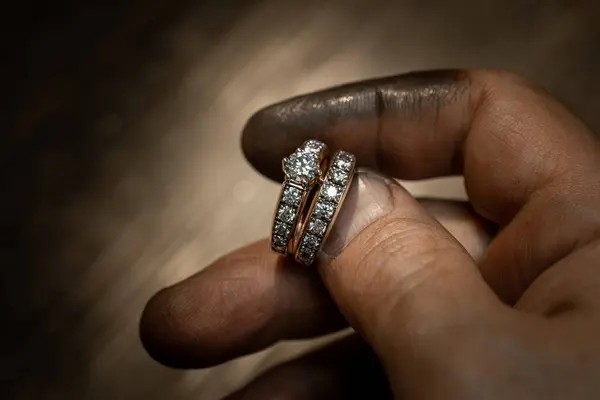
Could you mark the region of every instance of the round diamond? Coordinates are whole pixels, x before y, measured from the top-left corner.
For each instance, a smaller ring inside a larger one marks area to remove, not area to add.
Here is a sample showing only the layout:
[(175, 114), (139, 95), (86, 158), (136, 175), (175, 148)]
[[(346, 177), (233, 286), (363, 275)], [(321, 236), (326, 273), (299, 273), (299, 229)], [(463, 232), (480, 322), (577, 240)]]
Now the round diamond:
[(300, 202), (302, 197), (302, 192), (301, 190), (291, 186), (286, 186), (283, 192), (282, 199), (285, 203), (293, 205), (299, 205)]
[(327, 220), (331, 219), (335, 211), (335, 207), (332, 204), (324, 202), (318, 202), (316, 206), (315, 205), (314, 215), (319, 218), (322, 218)]
[(350, 170), (352, 163), (352, 161), (348, 159), (344, 158), (339, 158), (334, 162), (335, 166), (343, 170), (347, 170), (346, 171)]
[(338, 189), (334, 186), (331, 186), (327, 187), (325, 192), (327, 196), (328, 197), (334, 199), (337, 197), (338, 193)]
[(308, 234), (304, 237), (303, 244), (303, 245), (313, 249), (318, 249), (320, 245), (320, 239), (316, 236), (309, 234)]
[(289, 239), (291, 232), (291, 226), (287, 224), (277, 221), (276, 221), (274, 225), (274, 229), (273, 230), (276, 235), (281, 237), (285, 239)]
[(300, 249), (299, 256), (299, 260), (306, 265), (310, 265), (314, 260), (316, 254), (315, 250), (310, 248), (305, 245), (302, 245)]
[(282, 204), (278, 210), (277, 215), (277, 219), (284, 222), (288, 223), (292, 223), (293, 222), (296, 215), (295, 216), (296, 213), (294, 208), (288, 205)]
[(273, 242), (275, 246), (282, 247), (283, 247), (287, 246), (287, 242), (290, 240), (288, 238), (280, 237), (282, 236), (275, 235), (273, 238)]
[(289, 179), (303, 183), (308, 183), (314, 180), (317, 176), (319, 172), (319, 163), (316, 155), (312, 153), (297, 152), (284, 159), (284, 171)]
[(330, 183), (326, 183), (323, 187), (321, 193), (321, 194), (325, 200), (336, 202), (339, 201), (342, 195), (342, 189), (339, 187)]
[(327, 230), (327, 226), (328, 226), (326, 222), (319, 219), (314, 219), (310, 221), (308, 231), (318, 236), (323, 236)]
[(345, 171), (337, 169), (332, 169), (331, 176), (331, 180), (336, 183), (338, 184), (345, 185), (346, 182), (348, 178), (348, 173)]

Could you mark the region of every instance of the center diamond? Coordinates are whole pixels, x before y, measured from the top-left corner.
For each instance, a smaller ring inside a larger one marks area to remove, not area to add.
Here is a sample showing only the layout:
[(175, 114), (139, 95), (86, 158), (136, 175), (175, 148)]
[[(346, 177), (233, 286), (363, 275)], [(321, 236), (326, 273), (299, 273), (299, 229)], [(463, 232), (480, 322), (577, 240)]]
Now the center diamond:
[(284, 159), (283, 165), (284, 171), (289, 179), (303, 183), (308, 183), (314, 180), (317, 176), (319, 172), (319, 164), (317, 156), (313, 153), (296, 152)]

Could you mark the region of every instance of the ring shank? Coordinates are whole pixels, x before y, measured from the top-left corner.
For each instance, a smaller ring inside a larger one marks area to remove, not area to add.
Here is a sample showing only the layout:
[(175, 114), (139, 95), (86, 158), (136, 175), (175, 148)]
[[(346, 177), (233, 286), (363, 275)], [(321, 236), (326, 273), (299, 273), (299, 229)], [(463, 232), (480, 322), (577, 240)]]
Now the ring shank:
[[(270, 240), (272, 250), (283, 255), (294, 255), (297, 232), (302, 229), (307, 207), (306, 204), (310, 204), (314, 195), (314, 190), (326, 170), (329, 159), (329, 149), (324, 143), (314, 140), (308, 140), (289, 157), (283, 160), (284, 171), (288, 168), (296, 168), (291, 175), (286, 172), (286, 178), (283, 184), (274, 214)], [(306, 168), (318, 165), (318, 171), (312, 172)], [(307, 174), (312, 178), (307, 180)]]
[(355, 155), (339, 150), (334, 156), (323, 181), (315, 194), (302, 225), (302, 229), (297, 234), (298, 239), (294, 246), (293, 254), (296, 261), (305, 265), (309, 265), (313, 263), (318, 253), (329, 235), (348, 192), (355, 172), (356, 162)]

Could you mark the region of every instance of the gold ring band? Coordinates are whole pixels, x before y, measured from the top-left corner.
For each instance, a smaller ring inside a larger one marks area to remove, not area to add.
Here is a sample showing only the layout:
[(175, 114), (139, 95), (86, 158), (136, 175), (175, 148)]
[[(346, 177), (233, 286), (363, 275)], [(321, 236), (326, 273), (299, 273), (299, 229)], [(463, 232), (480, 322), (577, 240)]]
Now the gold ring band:
[(293, 153), (282, 161), (285, 178), (275, 210), (270, 240), (271, 247), (275, 252), (285, 255), (294, 253), (294, 238), (305, 217), (306, 206), (315, 187), (319, 185), (325, 173), (329, 159), (329, 151), (327, 146), (322, 142), (315, 140), (308, 140)]
[(319, 251), (327, 239), (347, 194), (355, 172), (356, 164), (356, 159), (354, 155), (340, 150), (334, 156), (321, 184), (316, 193), (309, 210), (295, 236), (293, 248), (294, 259), (298, 262), (305, 265), (312, 265)]

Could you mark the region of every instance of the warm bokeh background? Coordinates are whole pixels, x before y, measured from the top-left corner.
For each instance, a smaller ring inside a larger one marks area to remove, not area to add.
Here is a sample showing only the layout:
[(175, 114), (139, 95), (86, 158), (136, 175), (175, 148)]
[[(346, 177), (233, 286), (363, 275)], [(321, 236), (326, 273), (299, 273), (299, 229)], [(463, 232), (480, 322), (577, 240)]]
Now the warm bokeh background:
[[(600, 5), (597, 1), (523, 0), (404, 0), (243, 0), (24, 1), (2, 6), (2, 98), (0, 161), (2, 181), (0, 294), (3, 316), (0, 325), (0, 397), (10, 399), (217, 399), (278, 360), (304, 348), (303, 344), (286, 344), (268, 352), (207, 371), (180, 372), (159, 366), (144, 353), (137, 336), (138, 318), (146, 300), (159, 289), (197, 271), (220, 254), (267, 234), (278, 186), (259, 176), (244, 160), (239, 148), (240, 130), (252, 111), (282, 98), (342, 82), (413, 70), (462, 66), (506, 68), (521, 73), (548, 88), (600, 132)], [(411, 189), (448, 196), (461, 195), (456, 182), (432, 182)]]

